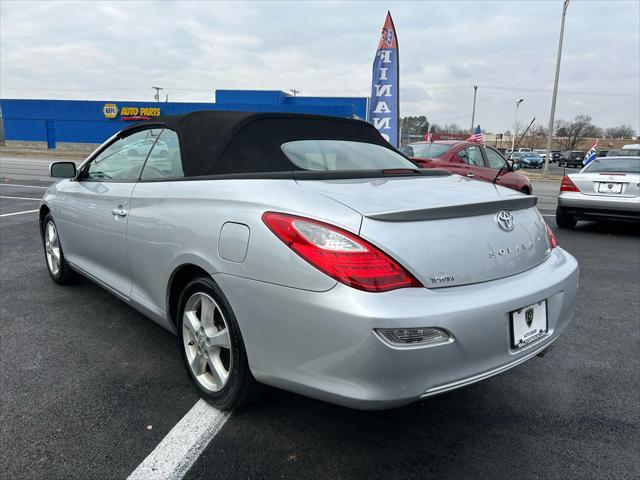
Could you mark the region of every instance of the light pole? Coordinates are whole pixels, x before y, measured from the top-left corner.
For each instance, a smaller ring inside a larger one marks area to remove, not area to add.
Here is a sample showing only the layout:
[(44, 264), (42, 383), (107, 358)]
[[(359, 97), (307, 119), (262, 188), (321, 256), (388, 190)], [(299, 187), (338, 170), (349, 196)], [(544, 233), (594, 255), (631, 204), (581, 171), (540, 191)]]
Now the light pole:
[(515, 116), (514, 131), (512, 137), (511, 153), (512, 152), (513, 152), (515, 145), (515, 137), (517, 136), (518, 122), (518, 115), (519, 105), (524, 101), (524, 97), (515, 102), (516, 109)]
[(551, 150), (551, 145), (553, 134), (555, 111), (560, 70), (564, 28), (567, 8), (570, 0), (564, 0), (561, 21), (561, 25), (557, 57), (555, 73), (554, 87), (553, 91), (549, 125), (546, 154), (542, 176), (547, 178), (549, 174), (548, 168)]
[(477, 90), (478, 86), (476, 85), (474, 85), (474, 90), (473, 107), (472, 114), (471, 127), (470, 132), (473, 133), (474, 127), (475, 116), (476, 100)]
[(154, 95), (154, 99), (158, 102), (160, 102), (160, 91), (164, 90), (163, 89), (162, 87), (157, 87), (153, 86), (155, 87), (150, 87), (156, 91), (156, 92)]

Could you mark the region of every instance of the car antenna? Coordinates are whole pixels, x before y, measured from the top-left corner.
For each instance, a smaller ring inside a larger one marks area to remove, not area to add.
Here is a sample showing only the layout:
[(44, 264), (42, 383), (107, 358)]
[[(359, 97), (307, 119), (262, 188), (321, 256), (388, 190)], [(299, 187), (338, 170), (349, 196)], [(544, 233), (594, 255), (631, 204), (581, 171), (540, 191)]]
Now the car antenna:
[(530, 123), (523, 133), (519, 140), (517, 142), (514, 148), (509, 154), (503, 166), (501, 166), (497, 173), (492, 182), (494, 184), (496, 184), (497, 180), (507, 164), (509, 163), (507, 163), (511, 158), (512, 153), (516, 150), (528, 131), (535, 121), (537, 117), (533, 117), (532, 121)]

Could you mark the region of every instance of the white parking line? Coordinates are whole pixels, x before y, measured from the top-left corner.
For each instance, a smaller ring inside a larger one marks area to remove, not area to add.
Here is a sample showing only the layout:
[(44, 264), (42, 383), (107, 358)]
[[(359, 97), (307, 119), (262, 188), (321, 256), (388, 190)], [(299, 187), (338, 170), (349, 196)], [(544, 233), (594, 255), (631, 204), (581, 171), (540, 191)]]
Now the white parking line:
[(191, 409), (172, 429), (149, 455), (130, 475), (127, 480), (180, 480), (186, 474), (202, 452), (219, 431), (230, 416), (232, 412), (225, 412), (215, 409), (201, 398)]
[(46, 189), (49, 187), (45, 186), (38, 186), (28, 185), (14, 184), (4, 183), (0, 183), (0, 186), (5, 186), (22, 187), (31, 188)]
[(14, 199), (25, 200), (39, 201), (41, 200), (37, 198), (23, 197), (6, 196), (0, 195), (0, 198)]
[(5, 217), (30, 213), (38, 212), (38, 210), (27, 210), (29, 211), (13, 212), (15, 213), (0, 214), (0, 217)]

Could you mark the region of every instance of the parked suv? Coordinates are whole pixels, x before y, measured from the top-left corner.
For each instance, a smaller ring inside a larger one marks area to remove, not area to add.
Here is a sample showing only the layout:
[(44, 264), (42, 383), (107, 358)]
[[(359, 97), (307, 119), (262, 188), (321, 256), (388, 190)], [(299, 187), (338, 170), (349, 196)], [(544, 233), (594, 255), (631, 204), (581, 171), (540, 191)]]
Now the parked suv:
[(581, 150), (572, 150), (570, 151), (564, 151), (562, 159), (560, 165), (561, 166), (579, 168), (583, 167), (586, 152)]
[(420, 168), (439, 168), (470, 178), (491, 182), (497, 177), (498, 171), (502, 168), (496, 183), (500, 185), (520, 191), (527, 194), (532, 194), (532, 185), (527, 177), (514, 171), (519, 168), (516, 162), (509, 162), (493, 147), (465, 141), (436, 141), (434, 142), (419, 142), (405, 146), (400, 150), (407, 156)]

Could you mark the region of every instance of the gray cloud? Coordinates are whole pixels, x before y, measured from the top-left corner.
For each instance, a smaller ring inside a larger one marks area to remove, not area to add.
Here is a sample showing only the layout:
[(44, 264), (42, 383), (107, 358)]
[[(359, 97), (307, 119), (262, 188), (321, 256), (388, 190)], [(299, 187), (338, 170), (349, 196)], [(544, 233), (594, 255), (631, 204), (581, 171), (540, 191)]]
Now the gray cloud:
[[(212, 101), (215, 88), (284, 89), (297, 88), (307, 95), (369, 96), (373, 56), (386, 10), (390, 6), (398, 32), (401, 64), (401, 115), (425, 114), (439, 123), (469, 124), (474, 83), (479, 85), (476, 117), (484, 128), (495, 131), (508, 130), (513, 121), (513, 101), (524, 96), (520, 118), (536, 117), (544, 125), (548, 120), (561, 7), (561, 1), (445, 2), (342, 3), (282, 2), (6, 2), (0, 3), (0, 93), (3, 98), (50, 98), (148, 100), (152, 97), (151, 85), (164, 86), (172, 101)], [(640, 131), (640, 4), (636, 1), (572, 1), (568, 11), (558, 105), (556, 118), (569, 118), (581, 113), (590, 114), (601, 127), (628, 123)]]

